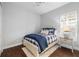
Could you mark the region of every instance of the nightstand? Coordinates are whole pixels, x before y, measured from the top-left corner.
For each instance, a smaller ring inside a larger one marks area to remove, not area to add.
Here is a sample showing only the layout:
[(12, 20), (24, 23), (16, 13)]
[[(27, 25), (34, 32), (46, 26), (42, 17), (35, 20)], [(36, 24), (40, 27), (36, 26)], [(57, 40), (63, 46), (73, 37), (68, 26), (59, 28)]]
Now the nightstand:
[(59, 37), (59, 44), (61, 49), (62, 44), (69, 45), (71, 46), (72, 52), (73, 54), (73, 49), (74, 45), (73, 40), (74, 39), (70, 38), (65, 37), (67, 38), (63, 37)]

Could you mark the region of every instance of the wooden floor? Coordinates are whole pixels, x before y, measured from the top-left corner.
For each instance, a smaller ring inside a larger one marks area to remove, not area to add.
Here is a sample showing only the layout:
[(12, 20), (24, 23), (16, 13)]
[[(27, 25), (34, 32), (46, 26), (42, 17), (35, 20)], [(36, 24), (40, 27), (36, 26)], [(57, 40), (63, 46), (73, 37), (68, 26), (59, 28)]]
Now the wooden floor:
[(4, 57), (26, 57), (26, 56), (22, 50), (21, 48), (24, 46), (21, 45), (19, 46), (18, 46), (7, 49), (4, 50), (1, 56)]
[[(21, 48), (24, 46), (21, 45), (19, 46), (14, 47), (7, 49), (5, 49), (2, 54), (1, 57), (26, 57), (26, 56), (22, 50)], [(55, 52), (50, 55), (50, 57), (79, 57), (79, 51), (74, 51), (74, 53), (72, 53), (70, 49), (65, 48), (61, 47), (63, 48), (58, 48)]]

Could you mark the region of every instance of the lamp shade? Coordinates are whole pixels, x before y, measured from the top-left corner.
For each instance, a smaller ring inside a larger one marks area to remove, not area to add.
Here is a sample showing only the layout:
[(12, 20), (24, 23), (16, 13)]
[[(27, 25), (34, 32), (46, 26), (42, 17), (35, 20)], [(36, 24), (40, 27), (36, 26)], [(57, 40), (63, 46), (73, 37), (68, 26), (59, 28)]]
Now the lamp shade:
[(70, 32), (70, 30), (69, 26), (64, 26), (63, 31), (66, 32)]

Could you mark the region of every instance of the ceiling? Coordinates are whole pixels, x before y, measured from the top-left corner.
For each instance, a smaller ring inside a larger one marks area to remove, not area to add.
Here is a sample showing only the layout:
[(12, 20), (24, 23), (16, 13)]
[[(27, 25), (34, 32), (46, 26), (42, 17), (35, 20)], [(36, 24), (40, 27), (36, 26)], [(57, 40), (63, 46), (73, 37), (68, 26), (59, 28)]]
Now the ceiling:
[(38, 7), (36, 2), (15, 2), (17, 3), (13, 2), (13, 4), (15, 4), (16, 6), (16, 4), (20, 6), (21, 7), (25, 8), (30, 11), (35, 12), (33, 13), (43, 14), (55, 9), (60, 7), (70, 2), (44, 2), (39, 4), (39, 5)]

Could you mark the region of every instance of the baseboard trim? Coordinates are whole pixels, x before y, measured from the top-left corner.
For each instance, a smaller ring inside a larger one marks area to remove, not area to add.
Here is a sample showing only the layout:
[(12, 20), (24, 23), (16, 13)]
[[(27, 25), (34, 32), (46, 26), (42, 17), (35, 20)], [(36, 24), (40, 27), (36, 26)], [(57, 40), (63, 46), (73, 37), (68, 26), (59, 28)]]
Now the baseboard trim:
[(2, 49), (6, 49), (16, 46), (23, 44), (22, 43), (21, 41), (20, 43), (18, 43), (11, 45), (5, 47)]
[[(65, 45), (60, 45), (67, 48), (72, 49), (71, 46)], [(79, 47), (75, 46), (74, 47), (73, 49), (79, 51)]]
[(79, 51), (79, 47), (75, 47), (74, 49)]

